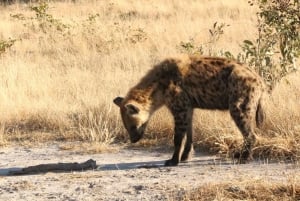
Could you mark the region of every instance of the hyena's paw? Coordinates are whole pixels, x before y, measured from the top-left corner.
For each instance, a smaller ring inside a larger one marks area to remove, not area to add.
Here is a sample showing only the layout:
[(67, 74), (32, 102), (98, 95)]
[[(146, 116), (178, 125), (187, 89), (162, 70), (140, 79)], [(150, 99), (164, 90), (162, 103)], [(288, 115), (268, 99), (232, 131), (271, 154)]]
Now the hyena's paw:
[(245, 164), (251, 161), (252, 159), (253, 161), (253, 158), (251, 152), (248, 150), (242, 150), (238, 152), (235, 152), (233, 155), (233, 159), (238, 161), (236, 162), (239, 164)]
[(187, 153), (183, 152), (182, 157), (181, 155), (181, 160), (179, 161), (184, 162), (185, 162), (189, 161), (192, 157), (193, 153), (192, 155), (192, 151), (191, 151)]
[(171, 159), (170, 160), (166, 160), (165, 165), (166, 166), (177, 166), (179, 162), (177, 161), (175, 161)]

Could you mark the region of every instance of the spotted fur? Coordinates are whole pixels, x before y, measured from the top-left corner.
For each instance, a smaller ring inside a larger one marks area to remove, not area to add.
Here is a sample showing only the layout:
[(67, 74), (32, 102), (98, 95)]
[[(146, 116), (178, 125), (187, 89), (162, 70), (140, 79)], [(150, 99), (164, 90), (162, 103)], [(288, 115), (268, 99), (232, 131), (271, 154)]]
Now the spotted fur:
[(243, 136), (244, 140), (244, 146), (240, 153), (236, 155), (240, 160), (240, 162), (244, 162), (251, 158), (251, 152), (255, 139), (255, 135), (254, 130), (256, 125), (260, 127), (265, 117), (261, 103), (265, 88), (263, 81), (259, 75), (245, 65), (235, 61), (223, 58), (213, 57), (191, 56), (186, 55), (180, 57), (167, 59), (156, 65), (141, 79), (139, 83), (130, 90), (125, 98), (118, 97), (114, 99), (114, 103), (120, 107), (121, 114), (124, 125), (128, 132), (132, 142), (136, 142), (141, 139), (150, 117), (157, 109), (164, 105), (170, 110), (174, 118), (175, 126), (174, 144), (175, 148), (174, 153), (171, 159), (166, 161), (165, 165), (170, 166), (177, 165), (180, 161), (184, 161), (188, 159), (192, 150), (192, 128), (193, 108), (220, 110), (229, 110), (230, 114)]

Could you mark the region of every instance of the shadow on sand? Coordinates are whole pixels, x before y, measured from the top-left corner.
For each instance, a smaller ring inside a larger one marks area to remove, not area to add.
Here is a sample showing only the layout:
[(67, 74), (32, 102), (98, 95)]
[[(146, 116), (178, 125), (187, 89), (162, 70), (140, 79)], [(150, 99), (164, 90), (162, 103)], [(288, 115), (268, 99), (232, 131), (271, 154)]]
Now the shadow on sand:
[[(165, 162), (165, 160), (158, 160), (156, 161), (141, 162), (119, 163), (113, 163), (97, 164), (95, 169), (93, 170), (96, 171), (106, 171), (123, 170), (127, 170), (145, 168), (145, 169), (156, 168), (171, 168), (169, 167), (164, 166)], [(213, 165), (232, 165), (233, 163), (229, 161), (223, 161), (218, 158), (207, 157), (203, 156), (198, 157), (193, 158), (193, 160), (186, 162), (179, 163), (178, 165), (173, 168), (180, 167), (202, 166)], [(21, 167), (13, 167), (9, 168), (0, 168), (0, 176), (17, 176), (13, 174), (12, 173), (20, 171), (24, 168)], [(42, 174), (48, 172), (64, 173), (69, 172), (74, 172), (72, 171), (57, 171), (53, 170), (55, 171), (38, 172), (32, 173), (35, 174)], [(78, 171), (86, 171), (84, 170), (75, 170)]]
[(158, 168), (165, 167), (164, 165), (165, 161), (163, 160), (159, 160), (161, 161), (157, 161), (141, 162), (124, 163), (108, 164), (103, 164), (97, 165), (97, 170), (103, 171), (108, 170), (126, 170), (142, 168)]
[[(159, 161), (139, 162), (126, 163), (106, 164), (97, 164), (97, 170), (101, 171), (118, 170), (126, 170), (144, 168), (148, 169), (153, 168), (168, 168), (163, 164), (165, 164), (165, 160), (159, 160)], [(232, 161), (224, 161), (218, 158), (204, 157), (203, 158), (198, 156), (199, 157), (195, 157), (193, 160), (186, 162), (182, 162), (178, 164), (179, 165), (174, 167), (186, 167), (197, 166), (218, 165), (233, 165)]]

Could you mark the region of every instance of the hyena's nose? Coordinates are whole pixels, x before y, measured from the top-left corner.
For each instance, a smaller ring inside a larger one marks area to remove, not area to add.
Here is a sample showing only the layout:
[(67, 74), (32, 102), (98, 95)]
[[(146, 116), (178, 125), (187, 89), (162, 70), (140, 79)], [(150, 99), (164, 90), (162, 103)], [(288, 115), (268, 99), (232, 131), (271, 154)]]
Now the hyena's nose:
[(135, 134), (135, 135), (130, 137), (130, 139), (131, 143), (135, 143), (139, 141), (142, 137), (143, 136), (139, 134)]

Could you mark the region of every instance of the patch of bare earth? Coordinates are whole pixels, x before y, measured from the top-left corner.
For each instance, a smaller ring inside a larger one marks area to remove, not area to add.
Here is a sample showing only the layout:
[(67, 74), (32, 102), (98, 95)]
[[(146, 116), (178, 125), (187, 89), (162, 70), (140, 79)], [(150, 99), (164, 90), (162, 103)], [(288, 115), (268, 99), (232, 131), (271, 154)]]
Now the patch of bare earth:
[[(222, 200), (222, 198), (255, 200), (255, 196), (246, 197), (250, 192), (259, 194), (263, 191), (270, 200), (280, 199), (281, 194), (290, 200), (299, 200), (298, 184), (300, 180), (300, 168), (298, 163), (291, 163), (260, 161), (254, 161), (249, 164), (237, 165), (225, 160), (221, 160), (214, 156), (201, 155), (197, 153), (189, 163), (182, 163), (176, 167), (163, 167), (164, 160), (170, 157), (171, 153), (162, 152), (156, 149), (118, 148), (110, 153), (92, 154), (66, 149), (61, 149), (62, 145), (58, 143), (54, 143), (37, 147), (11, 146), (0, 149), (0, 198), (7, 201), (14, 200), (106, 200), (198, 200)], [(24, 167), (42, 164), (64, 162), (83, 162), (89, 159), (93, 159), (97, 161), (98, 168), (94, 170), (75, 172), (52, 172), (40, 174), (17, 176), (9, 176), (5, 175), (11, 170), (15, 170), (20, 167)], [(236, 192), (236, 197), (227, 197)], [(275, 188), (274, 192), (271, 187)]]

